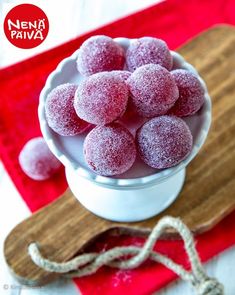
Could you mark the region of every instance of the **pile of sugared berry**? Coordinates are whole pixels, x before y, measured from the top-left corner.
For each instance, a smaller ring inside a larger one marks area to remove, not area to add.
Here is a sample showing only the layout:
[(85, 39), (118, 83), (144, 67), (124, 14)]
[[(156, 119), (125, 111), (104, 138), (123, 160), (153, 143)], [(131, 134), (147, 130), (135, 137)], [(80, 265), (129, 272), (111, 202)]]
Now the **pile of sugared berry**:
[[(45, 106), (45, 111), (48, 124), (57, 134), (64, 136), (72, 136), (83, 132), (89, 127), (93, 127), (86, 137), (84, 144), (84, 157), (89, 167), (99, 175), (110, 176), (121, 174), (128, 170), (135, 161), (137, 152), (142, 160), (148, 165), (154, 168), (161, 169), (175, 166), (188, 156), (191, 151), (193, 139), (187, 124), (180, 117), (193, 115), (202, 107), (204, 100), (204, 90), (198, 78), (191, 72), (181, 69), (173, 69), (173, 58), (165, 42), (159, 39), (148, 37), (141, 38), (132, 42), (126, 51), (117, 42), (106, 36), (94, 36), (85, 41), (78, 51), (77, 66), (79, 73), (85, 77), (79, 85), (65, 84), (58, 86), (49, 93)], [(137, 129), (136, 134), (132, 135), (122, 120), (124, 114), (133, 118), (137, 116), (145, 118), (144, 124)]]

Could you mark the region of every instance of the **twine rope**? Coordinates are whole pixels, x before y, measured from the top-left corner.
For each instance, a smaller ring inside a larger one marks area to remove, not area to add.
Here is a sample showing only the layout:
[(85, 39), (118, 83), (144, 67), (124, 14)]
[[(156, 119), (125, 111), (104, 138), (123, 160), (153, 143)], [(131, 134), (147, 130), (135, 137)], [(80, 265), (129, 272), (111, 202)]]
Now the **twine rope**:
[[(61, 273), (64, 276), (69, 278), (86, 276), (95, 273), (100, 267), (105, 265), (111, 267), (122, 269), (132, 269), (137, 267), (149, 258), (154, 261), (162, 264), (173, 271), (182, 279), (191, 283), (198, 295), (224, 295), (224, 288), (222, 284), (218, 282), (216, 278), (212, 278), (207, 275), (203, 267), (195, 247), (194, 239), (190, 231), (184, 223), (178, 218), (167, 216), (159, 221), (154, 228), (142, 248), (140, 247), (129, 246), (125, 247), (116, 247), (101, 253), (92, 253), (82, 254), (66, 262), (58, 263), (43, 257), (37, 243), (31, 243), (28, 248), (29, 255), (34, 263), (39, 267), (49, 272)], [(183, 240), (185, 250), (188, 256), (191, 266), (191, 271), (187, 270), (169, 258), (157, 252), (153, 251), (153, 247), (163, 232), (170, 227), (174, 228), (179, 233)], [(127, 256), (132, 256), (121, 261), (121, 258), (125, 258)]]

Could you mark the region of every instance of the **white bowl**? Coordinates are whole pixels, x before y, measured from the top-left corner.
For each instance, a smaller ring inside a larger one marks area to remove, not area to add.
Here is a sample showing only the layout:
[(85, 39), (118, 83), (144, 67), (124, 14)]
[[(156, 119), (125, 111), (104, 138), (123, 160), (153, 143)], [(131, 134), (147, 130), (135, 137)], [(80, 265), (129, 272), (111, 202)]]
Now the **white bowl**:
[[(38, 110), (40, 125), (43, 136), (54, 155), (63, 163), (66, 168), (66, 174), (69, 185), (74, 194), (81, 203), (88, 209), (99, 216), (116, 221), (139, 221), (153, 216), (162, 211), (174, 201), (182, 187), (184, 181), (185, 173), (184, 169), (196, 155), (202, 146), (207, 136), (211, 121), (211, 101), (205, 84), (194, 67), (185, 61), (182, 56), (173, 51), (171, 52), (174, 62), (174, 68), (179, 68), (186, 69), (196, 74), (200, 81), (205, 91), (205, 103), (198, 113), (192, 116), (184, 118), (192, 133), (193, 137), (193, 147), (189, 156), (179, 164), (174, 167), (162, 170), (158, 170), (151, 168), (138, 159), (130, 170), (123, 174), (116, 177), (106, 177), (98, 175), (89, 169), (84, 160), (82, 151), (83, 143), (86, 133), (71, 137), (64, 137), (57, 134), (48, 126), (45, 116), (45, 103), (48, 93), (54, 88), (63, 83), (74, 83), (78, 84), (84, 78), (78, 73), (76, 65), (77, 51), (74, 54), (60, 62), (55, 71), (50, 74), (40, 95), (40, 101)], [(136, 39), (119, 38), (113, 39), (125, 49)], [(132, 134), (143, 123), (143, 119), (138, 118), (134, 124), (128, 126)]]

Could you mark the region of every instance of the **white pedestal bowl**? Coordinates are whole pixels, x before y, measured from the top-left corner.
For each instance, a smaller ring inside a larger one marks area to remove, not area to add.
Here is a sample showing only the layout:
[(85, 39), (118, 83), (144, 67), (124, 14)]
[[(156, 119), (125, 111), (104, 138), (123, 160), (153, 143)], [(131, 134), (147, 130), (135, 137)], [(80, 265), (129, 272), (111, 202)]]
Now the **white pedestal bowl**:
[[(99, 216), (110, 220), (122, 222), (131, 222), (143, 220), (151, 217), (159, 213), (168, 207), (177, 197), (182, 188), (185, 178), (185, 168), (197, 154), (202, 146), (207, 136), (211, 121), (211, 101), (205, 84), (193, 66), (188, 63), (178, 53), (171, 51), (174, 62), (174, 68), (181, 68), (189, 70), (197, 75), (205, 91), (205, 103), (198, 113), (192, 116), (184, 118), (192, 133), (193, 137), (193, 149), (189, 156), (177, 166), (162, 170), (158, 170), (148, 167), (138, 158), (130, 170), (123, 174), (116, 177), (106, 177), (100, 176), (91, 171), (85, 162), (82, 151), (84, 139), (87, 133), (71, 137), (65, 137), (57, 135), (48, 125), (45, 116), (45, 111), (44, 107), (47, 95), (52, 89), (61, 84), (66, 83), (74, 83), (78, 84), (83, 78), (77, 71), (76, 64), (77, 52), (62, 61), (55, 70), (50, 74), (40, 95), (39, 111), (39, 120), (42, 133), (49, 147), (53, 153), (64, 165), (66, 169), (66, 175), (69, 186), (71, 190), (80, 203), (93, 213)], [(125, 50), (134, 39), (118, 38), (113, 40), (121, 44)], [(133, 135), (136, 129), (144, 122), (140, 118), (128, 126)]]

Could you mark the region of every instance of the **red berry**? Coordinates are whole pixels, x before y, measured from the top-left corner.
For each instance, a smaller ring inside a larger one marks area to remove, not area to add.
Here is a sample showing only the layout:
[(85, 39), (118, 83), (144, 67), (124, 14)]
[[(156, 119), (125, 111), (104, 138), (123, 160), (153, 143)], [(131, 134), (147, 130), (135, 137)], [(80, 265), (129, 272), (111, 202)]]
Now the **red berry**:
[(163, 40), (151, 37), (145, 37), (138, 39), (131, 44), (128, 48), (126, 54), (126, 62), (128, 70), (132, 72), (141, 66), (152, 63), (154, 64), (158, 64), (164, 67), (169, 70), (171, 70), (173, 62), (173, 58), (172, 57), (169, 49), (167, 45)]
[(122, 47), (111, 38), (106, 36), (93, 36), (88, 39), (83, 43), (78, 51), (77, 66), (78, 70), (82, 75), (87, 76), (94, 74), (98, 72), (107, 71), (118, 70), (122, 70), (124, 65), (125, 61), (124, 51)]
[(136, 150), (135, 143), (133, 137), (129, 131), (124, 127), (117, 123), (113, 123), (105, 126), (99, 126), (94, 128), (87, 136), (84, 143), (84, 155), (88, 165), (92, 170), (98, 174), (105, 176), (111, 176), (124, 173), (126, 171), (132, 166), (135, 160), (136, 156)]
[(108, 72), (102, 72), (93, 75), (82, 81), (78, 88), (75, 98), (74, 106), (78, 116), (88, 122), (97, 125), (102, 125), (107, 124), (115, 120), (121, 116), (125, 112), (127, 105), (129, 93), (128, 88), (124, 80), (116, 75), (113, 75)]
[(130, 90), (131, 96), (131, 102), (132, 106), (136, 111), (140, 115), (144, 117), (153, 117), (165, 114), (174, 104), (178, 98), (178, 89), (174, 80), (170, 73), (164, 68), (158, 65), (152, 64), (148, 64), (150, 65), (145, 65), (137, 69), (130, 77), (127, 81)]
[(25, 173), (27, 175), (31, 178), (35, 180), (45, 180), (49, 178), (54, 174), (60, 169), (61, 165), (60, 161), (52, 154), (47, 145), (44, 139), (40, 137), (34, 138), (28, 141), (22, 149), (19, 155), (19, 162), (22, 169)]
[(204, 102), (204, 90), (200, 82), (196, 76), (192, 73), (186, 70), (180, 69), (171, 72), (174, 79), (179, 90), (179, 98), (176, 102), (174, 106), (170, 109), (169, 114), (172, 114), (181, 117), (195, 114), (202, 106)]
[(54, 131), (60, 135), (65, 136), (70, 136), (78, 134), (84, 131), (89, 125), (88, 123), (80, 119), (77, 115), (73, 106), (74, 102), (74, 97), (77, 87), (76, 85), (72, 84), (64, 84), (57, 87), (51, 91), (47, 97), (45, 105), (45, 111), (46, 117), (48, 124)]
[(180, 118), (173, 116), (161, 116), (152, 119), (145, 123), (137, 132), (136, 138), (137, 146), (140, 155), (143, 161), (150, 166), (157, 169), (168, 168), (174, 166), (178, 164), (188, 156), (192, 149), (192, 135), (186, 123)]

